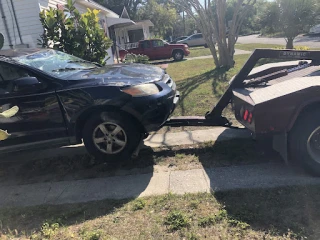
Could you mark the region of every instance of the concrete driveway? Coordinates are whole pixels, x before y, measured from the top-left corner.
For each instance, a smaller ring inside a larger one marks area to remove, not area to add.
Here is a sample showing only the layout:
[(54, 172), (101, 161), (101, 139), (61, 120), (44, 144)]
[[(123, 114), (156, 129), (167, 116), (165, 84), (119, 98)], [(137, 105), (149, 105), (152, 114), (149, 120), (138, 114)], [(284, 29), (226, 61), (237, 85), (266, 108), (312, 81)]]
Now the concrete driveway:
[[(247, 36), (243, 36), (238, 38), (238, 42), (236, 43), (247, 44), (253, 43), (270, 44), (276, 44), (283, 45), (287, 44), (284, 38), (273, 38), (259, 37), (259, 35), (251, 35)], [(294, 44), (294, 45), (299, 46), (307, 46), (311, 48), (320, 48), (320, 36), (312, 36), (314, 37), (308, 36), (304, 36), (300, 35), (295, 39)]]

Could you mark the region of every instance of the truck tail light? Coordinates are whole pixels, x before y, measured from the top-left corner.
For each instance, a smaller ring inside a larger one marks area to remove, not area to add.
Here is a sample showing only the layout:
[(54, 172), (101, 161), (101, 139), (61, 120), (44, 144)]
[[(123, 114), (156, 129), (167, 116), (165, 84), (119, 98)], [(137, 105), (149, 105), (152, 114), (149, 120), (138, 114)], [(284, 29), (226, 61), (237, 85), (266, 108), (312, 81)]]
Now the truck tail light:
[(252, 112), (248, 111), (250, 110), (245, 110), (243, 116), (243, 120), (251, 124), (253, 119), (253, 115)]
[(249, 111), (247, 110), (246, 109), (243, 116), (243, 120), (247, 121), (249, 115)]

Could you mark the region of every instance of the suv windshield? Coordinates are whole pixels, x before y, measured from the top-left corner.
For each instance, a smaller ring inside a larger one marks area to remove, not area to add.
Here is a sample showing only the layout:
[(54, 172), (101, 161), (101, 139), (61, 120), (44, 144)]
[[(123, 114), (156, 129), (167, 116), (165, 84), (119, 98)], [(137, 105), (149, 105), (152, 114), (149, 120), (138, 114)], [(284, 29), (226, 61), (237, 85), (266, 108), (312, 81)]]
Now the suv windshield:
[(66, 79), (67, 78), (77, 72), (95, 68), (99, 67), (95, 64), (71, 55), (58, 51), (50, 49), (45, 49), (34, 53), (14, 58), (15, 60), (19, 62), (33, 67), (39, 69), (52, 76)]

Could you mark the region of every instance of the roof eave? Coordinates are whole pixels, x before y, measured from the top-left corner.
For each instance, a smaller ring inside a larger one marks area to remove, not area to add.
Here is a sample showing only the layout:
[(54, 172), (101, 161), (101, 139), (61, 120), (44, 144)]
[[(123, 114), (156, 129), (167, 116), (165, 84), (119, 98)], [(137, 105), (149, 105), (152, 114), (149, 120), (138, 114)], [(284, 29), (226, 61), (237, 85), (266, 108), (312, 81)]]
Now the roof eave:
[(107, 17), (119, 18), (119, 15), (115, 13), (109, 9), (99, 4), (94, 1), (90, 0), (76, 0), (76, 1), (85, 5), (88, 7), (89, 7), (99, 10), (103, 12), (107, 15)]

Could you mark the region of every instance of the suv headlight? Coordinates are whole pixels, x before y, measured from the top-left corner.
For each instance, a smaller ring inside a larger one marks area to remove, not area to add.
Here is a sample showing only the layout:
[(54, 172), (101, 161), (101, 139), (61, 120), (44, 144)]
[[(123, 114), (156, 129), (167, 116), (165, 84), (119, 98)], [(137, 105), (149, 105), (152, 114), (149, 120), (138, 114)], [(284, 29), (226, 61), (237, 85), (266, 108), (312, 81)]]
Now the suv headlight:
[(156, 94), (160, 92), (159, 88), (154, 84), (143, 84), (139, 85), (133, 86), (126, 88), (122, 89), (122, 91), (128, 94), (134, 96), (132, 97), (137, 97), (148, 96)]

